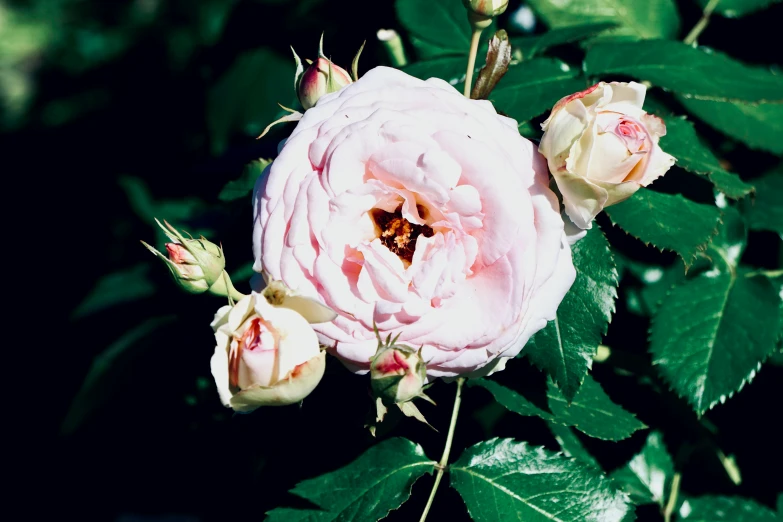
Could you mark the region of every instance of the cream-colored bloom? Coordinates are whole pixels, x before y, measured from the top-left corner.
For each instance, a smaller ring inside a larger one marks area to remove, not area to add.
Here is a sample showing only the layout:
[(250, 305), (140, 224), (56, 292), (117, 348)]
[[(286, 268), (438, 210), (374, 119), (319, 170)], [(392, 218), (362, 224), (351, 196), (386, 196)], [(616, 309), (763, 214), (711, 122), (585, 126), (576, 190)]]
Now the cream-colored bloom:
[(290, 309), (271, 306), (261, 294), (253, 293), (232, 306), (225, 306), (219, 309), (211, 326), (215, 332), (216, 348), (211, 361), (211, 369), (223, 404), (241, 412), (248, 412), (265, 405), (286, 405), (298, 402), (311, 393), (321, 380), (325, 367), (325, 352), (321, 351), (316, 334), (302, 315)]
[(583, 229), (591, 228), (591, 221), (605, 207), (625, 200), (642, 186), (646, 186), (665, 173), (675, 163), (675, 158), (661, 150), (658, 144), (660, 137), (666, 135), (666, 127), (660, 118), (646, 113), (642, 108), (647, 87), (637, 83), (601, 82), (586, 90), (564, 98), (555, 105), (549, 117), (542, 125), (544, 133), (538, 150), (546, 157), (551, 172), (563, 197), (566, 213), (577, 226)]

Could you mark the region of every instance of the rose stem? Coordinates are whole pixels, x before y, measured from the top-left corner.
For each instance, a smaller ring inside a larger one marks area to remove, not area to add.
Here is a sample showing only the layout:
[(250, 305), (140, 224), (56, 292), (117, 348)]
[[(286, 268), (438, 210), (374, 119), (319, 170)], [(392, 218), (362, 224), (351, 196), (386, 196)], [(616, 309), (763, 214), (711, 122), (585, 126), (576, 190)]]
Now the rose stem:
[(673, 478), (669, 498), (663, 514), (665, 522), (670, 522), (672, 513), (676, 505), (679, 491), (679, 486), (681, 478), (681, 474), (676, 472)]
[(717, 6), (720, 0), (711, 0), (705, 7), (701, 18), (688, 34), (683, 41), (683, 43), (690, 45), (694, 43), (698, 37), (708, 25), (711, 14)]
[(483, 28), (476, 27), (474, 26), (471, 39), (469, 55), (464, 88), (464, 96), (470, 98), (472, 80), (480, 38)]
[(423, 512), (419, 522), (425, 522), (430, 509), (433, 503), (435, 495), (447, 465), (453, 440), (458, 414), (461, 403), (461, 392), (464, 381), (464, 378), (457, 378), (457, 387), (453, 409), (444, 449), (442, 456), (437, 467), (438, 469), (429, 498)]

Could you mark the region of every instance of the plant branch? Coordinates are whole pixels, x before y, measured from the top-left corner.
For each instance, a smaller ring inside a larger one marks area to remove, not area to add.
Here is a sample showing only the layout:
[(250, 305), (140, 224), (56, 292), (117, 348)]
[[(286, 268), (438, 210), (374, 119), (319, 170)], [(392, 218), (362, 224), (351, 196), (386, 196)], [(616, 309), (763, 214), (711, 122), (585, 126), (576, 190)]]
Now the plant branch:
[(694, 43), (700, 34), (702, 33), (709, 23), (709, 20), (712, 13), (717, 6), (720, 0), (710, 0), (708, 4), (705, 7), (701, 18), (688, 34), (683, 41), (683, 43), (690, 45)]
[(681, 473), (677, 472), (674, 476), (672, 480), (671, 488), (668, 500), (663, 513), (664, 519), (665, 522), (671, 522), (671, 516), (676, 506), (679, 490), (681, 477)]
[(425, 522), (426, 519), (432, 505), (439, 485), (447, 466), (452, 444), (459, 410), (461, 403), (461, 393), (464, 382), (464, 378), (457, 378), (457, 389), (454, 402), (451, 419), (448, 431), (444, 449), (442, 456), (437, 466), (438, 469), (429, 498), (423, 512), (419, 522)]
[(474, 25), (471, 39), (464, 89), (464, 96), (470, 98), (473, 75), (480, 38), (483, 28), (475, 27)]

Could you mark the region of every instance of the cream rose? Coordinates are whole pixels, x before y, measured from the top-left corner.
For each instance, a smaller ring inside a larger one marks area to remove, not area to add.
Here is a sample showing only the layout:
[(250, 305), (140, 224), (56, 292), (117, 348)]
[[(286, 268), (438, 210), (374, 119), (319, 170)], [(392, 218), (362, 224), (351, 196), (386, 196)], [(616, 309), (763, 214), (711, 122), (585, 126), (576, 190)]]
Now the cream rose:
[(256, 270), (280, 280), (300, 294), (319, 299), (339, 314), (334, 321), (314, 326), (321, 342), (356, 371), (367, 371), (377, 347), (374, 322), (383, 337), (400, 335), (399, 342), (421, 349), (429, 377), (454, 376), (480, 370), (486, 372), (519, 353), (530, 336), (552, 319), (575, 274), (555, 195), (549, 190), (546, 164), (531, 142), (520, 136), (515, 121), (497, 114), (490, 101), (468, 100), (439, 78), (421, 81), (393, 68), (378, 67), (338, 92), (324, 96), (308, 110), (258, 184), (254, 196)]
[(222, 403), (240, 412), (248, 412), (265, 405), (286, 405), (298, 402), (311, 393), (321, 380), (325, 367), (325, 352), (321, 351), (316, 334), (302, 315), (288, 308), (272, 307), (261, 294), (254, 293), (243, 298), (233, 306), (225, 306), (219, 309), (212, 324), (216, 341), (216, 349), (211, 361), (211, 369)]
[(591, 221), (604, 207), (626, 200), (641, 186), (646, 186), (665, 173), (675, 163), (675, 158), (661, 150), (658, 144), (660, 137), (667, 133), (663, 120), (642, 110), (646, 88), (639, 83), (601, 82), (586, 90), (564, 98), (555, 105), (549, 117), (542, 125), (544, 132), (539, 149), (544, 156), (562, 194), (566, 213), (577, 226), (583, 229), (591, 228)]

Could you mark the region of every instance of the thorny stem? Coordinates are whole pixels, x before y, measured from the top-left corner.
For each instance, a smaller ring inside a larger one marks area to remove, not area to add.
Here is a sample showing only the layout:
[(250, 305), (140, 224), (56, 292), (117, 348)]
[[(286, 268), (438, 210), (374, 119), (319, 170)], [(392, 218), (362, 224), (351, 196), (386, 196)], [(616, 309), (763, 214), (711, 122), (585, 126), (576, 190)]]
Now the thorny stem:
[(711, 0), (705, 7), (701, 18), (688, 34), (683, 41), (683, 43), (690, 45), (694, 43), (698, 37), (708, 25), (711, 14), (717, 6), (720, 0)]
[(469, 55), (464, 88), (464, 96), (470, 98), (473, 74), (475, 66), (477, 52), (481, 34), (483, 29), (474, 26), (471, 39)]
[(675, 508), (679, 491), (680, 482), (681, 478), (681, 473), (677, 472), (674, 476), (672, 481), (671, 488), (668, 501), (665, 507), (663, 514), (665, 522), (671, 522), (671, 516)]
[(461, 392), (464, 381), (464, 378), (458, 378), (456, 394), (450, 423), (442, 456), (436, 467), (437, 472), (430, 495), (419, 522), (425, 522), (430, 509), (433, 503), (435, 495), (446, 468), (452, 444), (459, 410), (461, 403)]

